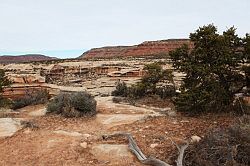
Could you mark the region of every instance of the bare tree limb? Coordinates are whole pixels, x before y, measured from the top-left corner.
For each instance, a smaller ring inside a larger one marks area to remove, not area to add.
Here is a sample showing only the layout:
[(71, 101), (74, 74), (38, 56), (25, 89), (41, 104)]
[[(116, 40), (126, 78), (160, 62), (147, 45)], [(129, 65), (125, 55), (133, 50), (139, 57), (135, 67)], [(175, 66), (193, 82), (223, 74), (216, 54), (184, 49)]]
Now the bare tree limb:
[[(131, 151), (137, 158), (140, 162), (146, 165), (159, 166), (172, 166), (169, 164), (165, 163), (165, 162), (155, 158), (149, 157), (147, 158), (140, 149), (137, 145), (133, 138), (132, 138), (131, 134), (127, 133), (114, 133), (116, 134), (108, 135), (102, 135), (103, 139), (107, 139), (112, 137), (121, 136), (126, 136), (129, 142), (129, 144), (128, 146)], [(188, 146), (188, 144), (184, 145), (180, 147), (170, 139), (173, 144), (175, 144), (179, 152), (179, 155), (177, 161), (176, 160), (177, 166), (182, 166), (183, 158), (185, 150)]]
[(183, 166), (183, 161), (184, 153), (186, 149), (189, 145), (187, 142), (186, 144), (181, 146), (181, 147), (174, 142), (170, 137), (169, 139), (172, 143), (172, 144), (176, 146), (179, 152), (178, 158), (177, 158), (176, 162), (177, 166)]
[(137, 157), (140, 162), (146, 165), (159, 166), (170, 166), (170, 165), (158, 159), (149, 157), (148, 159), (142, 152), (135, 142), (131, 135), (129, 134), (126, 135), (129, 141), (129, 148)]
[(183, 161), (184, 153), (186, 149), (188, 146), (188, 144), (186, 144), (178, 148), (179, 150), (179, 155), (176, 162), (177, 164), (177, 166), (183, 166)]

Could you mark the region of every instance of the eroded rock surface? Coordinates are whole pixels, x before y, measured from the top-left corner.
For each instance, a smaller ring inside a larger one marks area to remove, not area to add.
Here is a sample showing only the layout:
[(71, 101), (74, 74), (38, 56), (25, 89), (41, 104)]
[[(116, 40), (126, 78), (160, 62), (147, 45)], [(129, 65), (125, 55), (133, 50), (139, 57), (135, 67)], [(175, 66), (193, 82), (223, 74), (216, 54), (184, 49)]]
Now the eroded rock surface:
[(0, 138), (3, 137), (8, 137), (14, 135), (15, 133), (16, 132), (21, 129), (20, 119), (8, 118), (0, 118)]
[(131, 152), (129, 150), (128, 145), (112, 144), (97, 144), (99, 145), (94, 145), (91, 150), (91, 153), (97, 158), (107, 164), (113, 165), (121, 163), (125, 164), (126, 162), (129, 166), (132, 162), (133, 164), (133, 156)]
[(54, 133), (66, 136), (79, 137), (83, 136), (81, 133), (77, 132), (70, 132), (62, 130), (56, 130), (58, 131), (54, 131)]
[(116, 125), (130, 124), (134, 122), (142, 119), (146, 117), (146, 115), (138, 114), (134, 115), (124, 114), (116, 114), (112, 115), (104, 114), (98, 114), (97, 117), (97, 121), (100, 123), (109, 127), (118, 126)]
[(29, 115), (32, 116), (36, 117), (39, 116), (44, 116), (46, 113), (46, 108), (43, 108), (29, 112)]

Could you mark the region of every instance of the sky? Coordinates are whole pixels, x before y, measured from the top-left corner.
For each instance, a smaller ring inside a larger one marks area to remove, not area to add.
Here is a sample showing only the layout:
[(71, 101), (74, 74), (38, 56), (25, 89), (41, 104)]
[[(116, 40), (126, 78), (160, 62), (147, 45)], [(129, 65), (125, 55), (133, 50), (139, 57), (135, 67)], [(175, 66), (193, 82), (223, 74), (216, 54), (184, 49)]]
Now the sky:
[(201, 26), (212, 23), (217, 26), (220, 32), (221, 32), (232, 26), (237, 27), (237, 33), (241, 36), (250, 32), (250, 0), (0, 0), (0, 55), (13, 55), (33, 53), (38, 53), (61, 58), (72, 58), (77, 57), (87, 50), (97, 47), (119, 45), (133, 45), (138, 44), (144, 41), (168, 39), (173, 38), (188, 38), (190, 32), (193, 32)]

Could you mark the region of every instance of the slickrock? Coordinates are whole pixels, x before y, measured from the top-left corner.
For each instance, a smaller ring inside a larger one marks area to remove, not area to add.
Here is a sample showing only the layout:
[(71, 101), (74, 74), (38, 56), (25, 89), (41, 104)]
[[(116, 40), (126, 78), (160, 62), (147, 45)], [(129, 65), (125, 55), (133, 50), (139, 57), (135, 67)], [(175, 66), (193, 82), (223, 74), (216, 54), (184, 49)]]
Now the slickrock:
[(13, 135), (19, 130), (21, 129), (20, 119), (8, 118), (0, 118), (0, 137), (9, 137)]
[(101, 144), (97, 145), (94, 145), (92, 148), (91, 152), (97, 159), (101, 161), (106, 161), (104, 162), (109, 163), (112, 165), (119, 164), (123, 163), (123, 164), (127, 163), (129, 165), (133, 164), (133, 156), (131, 152), (129, 151), (128, 146), (129, 145), (111, 144)]

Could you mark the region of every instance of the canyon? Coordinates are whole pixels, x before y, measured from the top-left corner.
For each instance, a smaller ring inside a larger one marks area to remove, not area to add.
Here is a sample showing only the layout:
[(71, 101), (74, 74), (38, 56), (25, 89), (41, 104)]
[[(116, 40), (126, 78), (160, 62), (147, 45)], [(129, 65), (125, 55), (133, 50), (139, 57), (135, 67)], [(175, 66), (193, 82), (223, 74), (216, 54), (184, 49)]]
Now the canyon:
[(170, 99), (160, 100), (150, 97), (143, 100), (132, 103), (124, 101), (116, 103), (111, 93), (115, 89), (118, 82), (123, 81), (129, 86), (138, 82), (146, 72), (144, 66), (151, 63), (156, 63), (160, 64), (162, 68), (172, 71), (173, 77), (173, 83), (176, 89), (179, 89), (185, 74), (173, 70), (171, 60), (166, 55), (172, 50), (186, 44), (191, 48), (193, 47), (192, 43), (188, 40), (171, 40), (144, 42), (136, 46), (130, 46), (108, 47), (93, 49), (85, 53), (81, 57), (76, 59), (44, 61), (35, 62), (0, 64), (0, 69), (4, 70), (9, 79), (13, 82), (11, 85), (4, 88), (3, 96), (12, 100), (17, 100), (23, 97), (30, 91), (43, 90), (47, 90), (51, 98), (62, 92), (79, 92), (86, 91), (92, 95), (97, 102), (97, 115), (90, 118), (83, 117), (79, 118), (67, 118), (56, 115), (46, 114), (46, 104), (31, 105), (16, 110), (0, 108), (0, 140), (1, 144), (0, 149), (0, 165), (76, 165), (97, 166), (101, 165), (120, 166), (125, 166), (129, 165), (138, 166), (142, 165), (129, 150), (128, 141), (120, 136), (116, 137), (105, 137), (108, 135), (123, 133), (130, 133), (136, 141), (138, 145), (147, 156), (153, 156), (168, 163), (174, 163), (173, 159), (177, 154), (176, 148), (173, 144), (183, 144), (195, 138), (197, 142), (203, 139), (208, 131), (218, 127), (226, 128), (234, 122), (234, 117), (222, 114), (217, 116), (210, 114), (197, 117), (186, 117), (176, 111), (172, 102)]

